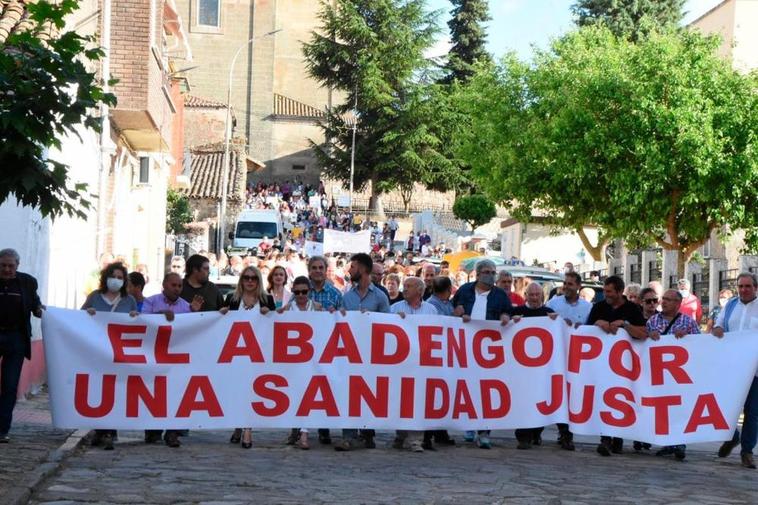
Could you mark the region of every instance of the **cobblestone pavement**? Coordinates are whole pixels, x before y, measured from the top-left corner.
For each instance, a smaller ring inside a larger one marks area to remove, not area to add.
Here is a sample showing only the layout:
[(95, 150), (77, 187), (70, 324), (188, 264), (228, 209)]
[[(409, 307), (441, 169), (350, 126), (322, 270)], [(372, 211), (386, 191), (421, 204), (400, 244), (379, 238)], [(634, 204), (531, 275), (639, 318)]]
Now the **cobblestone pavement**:
[(256, 431), (251, 451), (228, 443), (229, 432), (192, 432), (179, 450), (160, 445), (145, 445), (139, 432), (122, 432), (115, 451), (84, 447), (67, 460), (60, 471), (39, 486), (30, 503), (51, 505), (86, 504), (292, 504), (375, 503), (398, 504), (549, 504), (614, 503), (676, 504), (693, 503), (722, 504), (758, 504), (758, 472), (740, 468), (737, 454), (721, 460), (714, 457), (718, 444), (690, 445), (685, 462), (632, 452), (630, 446), (625, 454), (604, 458), (595, 453), (596, 438), (579, 437), (576, 453), (561, 452), (555, 443), (555, 429), (547, 429), (544, 445), (529, 451), (516, 451), (512, 431), (493, 432), (494, 449), (486, 451), (461, 442), (461, 433), (454, 434), (460, 445), (418, 454), (388, 448), (394, 435), (388, 432), (378, 433), (376, 449), (339, 453), (315, 442), (309, 452), (283, 445), (285, 431)]
[(7, 444), (0, 444), (0, 504), (4, 505), (12, 501), (13, 497), (19, 496), (23, 490), (28, 489), (34, 479), (35, 472), (41, 465), (47, 461), (51, 452), (62, 445), (72, 430), (57, 430), (52, 428), (48, 406), (47, 395), (43, 393), (28, 400), (19, 401), (14, 411), (13, 425), (10, 433), (11, 442)]

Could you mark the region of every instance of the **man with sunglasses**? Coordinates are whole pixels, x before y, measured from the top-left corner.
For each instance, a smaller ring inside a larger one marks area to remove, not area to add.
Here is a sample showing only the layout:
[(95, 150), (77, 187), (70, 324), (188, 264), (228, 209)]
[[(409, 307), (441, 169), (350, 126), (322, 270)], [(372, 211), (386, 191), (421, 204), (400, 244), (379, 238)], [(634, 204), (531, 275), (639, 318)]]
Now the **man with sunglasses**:
[[(738, 277), (737, 282), (738, 296), (728, 301), (718, 316), (713, 331), (713, 335), (719, 338), (723, 337), (725, 332), (758, 329), (758, 302), (756, 296), (758, 289), (758, 280), (753, 273), (741, 273)], [(744, 406), (743, 430), (740, 437), (740, 431), (736, 429), (733, 438), (722, 445), (718, 452), (719, 457), (727, 457), (737, 445), (741, 443), (741, 463), (744, 468), (756, 469), (752, 451), (758, 438), (758, 375), (752, 381)]]
[(641, 290), (639, 296), (643, 313), (643, 316), (646, 321), (659, 312), (660, 308), (660, 299), (655, 289), (651, 287), (646, 287)]

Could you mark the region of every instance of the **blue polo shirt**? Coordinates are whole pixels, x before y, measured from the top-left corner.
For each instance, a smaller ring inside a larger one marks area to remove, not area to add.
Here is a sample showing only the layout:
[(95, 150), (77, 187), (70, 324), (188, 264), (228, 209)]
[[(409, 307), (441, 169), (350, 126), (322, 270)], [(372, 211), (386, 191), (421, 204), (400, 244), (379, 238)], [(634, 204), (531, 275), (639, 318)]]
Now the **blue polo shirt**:
[(343, 308), (348, 311), (358, 311), (363, 310), (371, 312), (388, 313), (390, 312), (389, 302), (388, 297), (372, 283), (369, 286), (365, 296), (361, 298), (356, 285), (343, 295)]

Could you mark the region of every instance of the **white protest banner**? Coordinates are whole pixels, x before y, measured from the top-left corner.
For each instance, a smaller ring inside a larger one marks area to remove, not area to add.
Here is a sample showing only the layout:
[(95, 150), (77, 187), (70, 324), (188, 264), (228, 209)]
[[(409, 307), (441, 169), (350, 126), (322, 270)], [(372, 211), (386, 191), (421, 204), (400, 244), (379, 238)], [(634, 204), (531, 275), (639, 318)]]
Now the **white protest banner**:
[(132, 318), (124, 314), (100, 313), (93, 317), (85, 312), (51, 308), (42, 317), (54, 425), (63, 428), (149, 429), (154, 428), (287, 428), (298, 426), (313, 428), (440, 429), (470, 430), (533, 427), (569, 421), (575, 433), (619, 436), (663, 444), (724, 440), (730, 438), (756, 367), (758, 340), (754, 332), (728, 333), (721, 341), (709, 335), (688, 336), (680, 340), (665, 336), (658, 342), (631, 341), (626, 335), (611, 336), (594, 327), (569, 328), (561, 319), (531, 318), (502, 327), (496, 322), (463, 322), (459, 318), (360, 313), (341, 314), (288, 312), (263, 315), (240, 312), (178, 315), (172, 324), (159, 315)]
[(305, 241), (304, 249), (304, 253), (309, 257), (320, 256), (324, 254), (323, 247), (323, 243), (314, 241)]
[(345, 232), (329, 229), (324, 229), (324, 253), (331, 253), (335, 252), (346, 253), (368, 253), (371, 249), (371, 230), (365, 230), (358, 232)]

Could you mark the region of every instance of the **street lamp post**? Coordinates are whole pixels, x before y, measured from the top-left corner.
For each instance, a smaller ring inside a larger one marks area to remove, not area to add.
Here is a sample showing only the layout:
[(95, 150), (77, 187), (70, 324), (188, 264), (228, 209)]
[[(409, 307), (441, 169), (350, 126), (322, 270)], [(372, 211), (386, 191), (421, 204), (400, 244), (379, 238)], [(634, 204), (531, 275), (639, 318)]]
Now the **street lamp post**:
[(218, 230), (219, 236), (218, 240), (219, 248), (219, 253), (224, 250), (225, 234), (225, 226), (227, 199), (227, 189), (229, 177), (230, 165), (231, 118), (231, 106), (232, 80), (235, 63), (241, 51), (249, 45), (251, 46), (251, 55), (254, 41), (261, 38), (273, 35), (283, 30), (277, 29), (256, 37), (251, 38), (237, 49), (233, 57), (230, 67), (228, 78), (227, 98), (226, 107), (225, 132), (223, 164), (222, 173), (222, 194), (218, 225)]
[(358, 99), (357, 88), (356, 86), (353, 116), (352, 143), (351, 148), (350, 180), (350, 193), (349, 212), (352, 216), (353, 208), (354, 177), (355, 167), (356, 132), (357, 130), (357, 115)]

